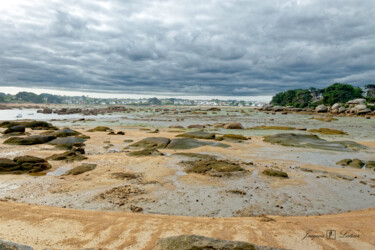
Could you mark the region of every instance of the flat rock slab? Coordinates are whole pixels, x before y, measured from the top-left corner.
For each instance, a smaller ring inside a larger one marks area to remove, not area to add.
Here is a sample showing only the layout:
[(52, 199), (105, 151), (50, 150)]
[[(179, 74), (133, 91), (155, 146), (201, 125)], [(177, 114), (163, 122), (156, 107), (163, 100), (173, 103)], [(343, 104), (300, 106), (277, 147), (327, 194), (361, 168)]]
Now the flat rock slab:
[(344, 151), (356, 151), (360, 149), (366, 149), (367, 147), (357, 143), (350, 141), (336, 141), (330, 142), (320, 138), (316, 135), (308, 135), (288, 133), (282, 134), (277, 134), (264, 137), (264, 141), (274, 144), (279, 144), (284, 146), (288, 146), (309, 148), (313, 148), (325, 150)]
[(189, 138), (179, 138), (175, 139), (172, 139), (168, 146), (167, 145), (167, 149), (191, 149), (203, 146), (211, 146), (227, 148), (230, 147), (229, 145), (221, 143), (216, 142), (200, 141), (195, 139)]
[(150, 148), (164, 148), (170, 143), (170, 139), (162, 137), (150, 137), (148, 138), (142, 139), (142, 140), (132, 144), (128, 147), (133, 147)]

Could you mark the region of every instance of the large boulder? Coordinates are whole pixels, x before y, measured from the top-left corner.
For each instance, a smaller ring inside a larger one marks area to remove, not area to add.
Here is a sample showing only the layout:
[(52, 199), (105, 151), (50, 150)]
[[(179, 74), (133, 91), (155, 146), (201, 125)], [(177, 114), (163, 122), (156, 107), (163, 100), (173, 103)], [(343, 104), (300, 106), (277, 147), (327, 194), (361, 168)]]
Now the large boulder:
[(274, 111), (279, 112), (277, 111), (282, 111), (285, 109), (281, 106), (275, 106), (271, 109)]
[(4, 144), (23, 145), (28, 145), (43, 144), (51, 141), (55, 139), (56, 139), (56, 137), (51, 135), (33, 135), (35, 136), (23, 137), (25, 138), (19, 137), (12, 137), (3, 142), (5, 143)]
[(315, 109), (316, 112), (327, 112), (328, 110), (327, 106), (323, 105), (318, 105)]
[(241, 123), (229, 123), (225, 125), (224, 124), (224, 129), (244, 129)]
[(357, 99), (351, 100), (346, 103), (349, 105), (364, 105), (366, 101), (367, 100), (360, 98), (362, 99)]
[(338, 113), (343, 113), (347, 110), (346, 109), (345, 107), (341, 107), (338, 109)]
[(334, 103), (336, 104), (332, 105), (331, 110), (337, 110), (343, 106), (339, 103)]
[(182, 235), (178, 236), (175, 236), (159, 239), (154, 249), (155, 250), (209, 250), (207, 249), (214, 250), (281, 250), (280, 248), (276, 248), (270, 247), (260, 246), (246, 242), (238, 241), (231, 241), (218, 239), (195, 235)]

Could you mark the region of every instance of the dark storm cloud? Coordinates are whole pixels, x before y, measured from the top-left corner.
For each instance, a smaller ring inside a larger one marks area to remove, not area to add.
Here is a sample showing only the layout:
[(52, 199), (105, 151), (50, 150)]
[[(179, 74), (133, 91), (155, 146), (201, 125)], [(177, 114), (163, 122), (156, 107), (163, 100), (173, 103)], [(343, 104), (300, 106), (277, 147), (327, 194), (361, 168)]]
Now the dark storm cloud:
[(41, 1), (16, 0), (6, 4), (0, 3), (0, 86), (49, 87), (79, 91), (101, 91), (119, 93), (240, 96), (245, 95), (271, 95), (278, 91), (292, 88), (323, 87), (338, 81), (361, 85), (373, 81), (375, 75), (375, 2), (370, 0), (357, 1), (353, 0), (330, 1), (322, 0), (266, 1), (223, 0), (201, 1), (196, 0), (186, 1), (129, 0), (125, 1), (75, 1), (71, 0)]

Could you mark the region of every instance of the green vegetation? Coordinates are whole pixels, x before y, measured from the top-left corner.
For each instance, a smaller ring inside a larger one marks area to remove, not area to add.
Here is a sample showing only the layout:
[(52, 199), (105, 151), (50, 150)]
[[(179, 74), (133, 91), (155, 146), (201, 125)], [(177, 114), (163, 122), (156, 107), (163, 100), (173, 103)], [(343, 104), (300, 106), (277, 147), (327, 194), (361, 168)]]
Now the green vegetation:
[(275, 105), (284, 106), (292, 106), (300, 108), (304, 108), (308, 106), (311, 102), (313, 98), (311, 94), (310, 90), (304, 89), (297, 89), (293, 90), (289, 90), (285, 92), (281, 92), (275, 95), (272, 99), (271, 103)]
[(336, 103), (345, 103), (350, 100), (359, 98), (363, 98), (362, 94), (363, 94), (362, 88), (356, 87), (351, 86), (353, 85), (336, 83), (324, 89), (323, 99), (323, 103), (331, 106), (332, 105)]
[[(303, 108), (307, 107), (314, 108), (318, 105), (323, 104), (331, 106), (336, 103), (345, 103), (350, 100), (360, 98), (365, 98), (363, 95), (364, 91), (359, 87), (354, 87), (349, 84), (335, 83), (324, 89), (317, 89), (313, 88), (307, 89), (296, 89), (278, 93), (272, 98), (271, 104), (275, 105), (284, 106), (291, 106), (299, 108)], [(364, 87), (367, 91), (367, 99), (369, 102), (375, 100), (375, 84), (369, 84)]]

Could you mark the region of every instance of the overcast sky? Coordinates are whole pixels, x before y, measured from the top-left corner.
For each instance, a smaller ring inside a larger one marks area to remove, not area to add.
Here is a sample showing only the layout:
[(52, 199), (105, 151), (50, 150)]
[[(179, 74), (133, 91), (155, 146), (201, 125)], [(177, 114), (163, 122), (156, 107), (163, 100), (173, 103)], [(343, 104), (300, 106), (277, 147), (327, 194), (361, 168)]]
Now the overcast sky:
[(47, 88), (70, 91), (94, 91), (120, 94), (210, 96), (268, 96), (280, 91), (295, 88), (324, 87), (336, 82), (351, 83), (358, 86), (374, 82), (375, 76), (375, 0), (271, 0), (267, 1), (251, 0), (137, 0), (111, 1), (89, 0), (85, 1), (71, 0), (5, 0), (0, 2), (0, 86)]

